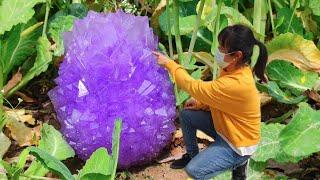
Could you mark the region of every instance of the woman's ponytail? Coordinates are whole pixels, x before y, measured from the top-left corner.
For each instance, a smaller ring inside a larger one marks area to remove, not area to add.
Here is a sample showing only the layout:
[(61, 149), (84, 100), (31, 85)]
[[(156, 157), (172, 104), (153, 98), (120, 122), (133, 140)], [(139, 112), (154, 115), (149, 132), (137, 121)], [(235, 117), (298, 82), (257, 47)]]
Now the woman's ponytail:
[(255, 43), (259, 48), (259, 56), (255, 65), (253, 69), (253, 70), (255, 74), (261, 81), (266, 83), (267, 81), (267, 79), (264, 73), (265, 71), (266, 66), (268, 58), (267, 48), (266, 47), (263, 43), (258, 40), (256, 40)]

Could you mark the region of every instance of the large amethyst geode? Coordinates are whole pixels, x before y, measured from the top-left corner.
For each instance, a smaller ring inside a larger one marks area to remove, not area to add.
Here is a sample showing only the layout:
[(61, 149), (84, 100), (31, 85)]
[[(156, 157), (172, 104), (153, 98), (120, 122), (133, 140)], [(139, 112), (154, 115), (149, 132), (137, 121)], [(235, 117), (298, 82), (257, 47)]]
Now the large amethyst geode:
[(173, 92), (173, 87), (166, 71), (157, 64), (152, 51), (157, 49), (158, 41), (149, 25), (147, 17), (138, 17), (119, 11), (115, 13), (102, 14), (90, 11), (84, 19), (74, 21), (73, 31), (64, 33), (64, 42), (66, 50), (65, 58), (59, 70), (59, 76), (55, 81), (58, 86), (49, 92), (49, 96), (52, 101), (61, 125), (61, 130), (69, 143), (81, 158), (86, 159), (99, 147), (106, 147), (111, 153), (112, 135), (115, 118), (123, 118), (119, 163), (120, 167), (126, 168), (134, 165), (148, 162), (155, 158), (159, 153), (170, 141), (175, 128), (173, 121), (175, 114), (175, 98)]

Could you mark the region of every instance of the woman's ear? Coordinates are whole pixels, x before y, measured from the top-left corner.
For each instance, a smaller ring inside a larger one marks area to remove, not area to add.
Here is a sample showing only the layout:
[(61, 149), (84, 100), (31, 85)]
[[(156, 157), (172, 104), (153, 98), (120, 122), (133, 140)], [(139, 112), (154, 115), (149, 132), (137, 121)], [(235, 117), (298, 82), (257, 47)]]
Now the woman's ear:
[(234, 55), (238, 60), (242, 60), (243, 56), (243, 55), (242, 51), (236, 51)]

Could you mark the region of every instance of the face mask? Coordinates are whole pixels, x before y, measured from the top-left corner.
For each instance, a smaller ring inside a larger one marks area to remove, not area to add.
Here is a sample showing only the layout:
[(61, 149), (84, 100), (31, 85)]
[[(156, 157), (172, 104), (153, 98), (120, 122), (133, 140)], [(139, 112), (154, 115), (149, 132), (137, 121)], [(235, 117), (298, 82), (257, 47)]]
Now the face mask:
[(228, 53), (226, 54), (219, 51), (221, 50), (217, 49), (215, 53), (215, 59), (220, 68), (225, 68), (232, 62), (225, 62), (224, 59), (225, 55), (230, 54), (232, 53)]

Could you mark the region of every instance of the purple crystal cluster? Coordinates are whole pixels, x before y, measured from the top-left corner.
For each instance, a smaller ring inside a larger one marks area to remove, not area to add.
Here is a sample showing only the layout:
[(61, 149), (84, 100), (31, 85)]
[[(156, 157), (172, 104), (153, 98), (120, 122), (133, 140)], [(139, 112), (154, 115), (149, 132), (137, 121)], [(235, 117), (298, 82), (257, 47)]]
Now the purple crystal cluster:
[(138, 17), (119, 11), (115, 13), (102, 14), (90, 11), (84, 19), (75, 21), (73, 31), (64, 33), (64, 39), (66, 54), (59, 70), (59, 76), (55, 81), (58, 86), (49, 92), (49, 96), (54, 106), (61, 125), (61, 130), (69, 143), (81, 158), (86, 159), (99, 147), (106, 147), (111, 153), (113, 127), (116, 118), (123, 118), (119, 163), (120, 167), (125, 168), (138, 164), (149, 162), (156, 157), (159, 153), (170, 141), (175, 127), (173, 121), (175, 114), (175, 98), (173, 92), (173, 87), (166, 71), (157, 64), (152, 51), (157, 49), (158, 41), (149, 25), (147, 17)]

